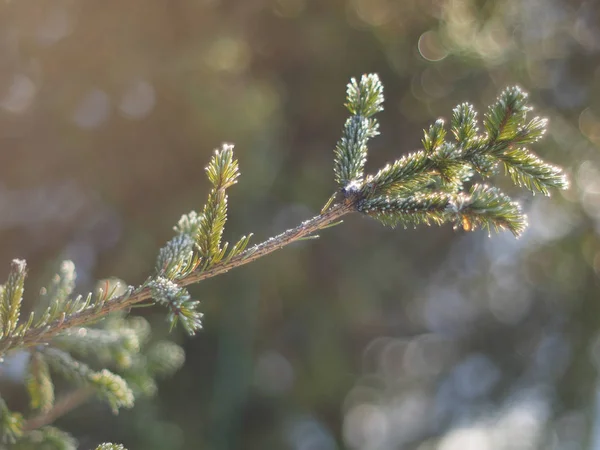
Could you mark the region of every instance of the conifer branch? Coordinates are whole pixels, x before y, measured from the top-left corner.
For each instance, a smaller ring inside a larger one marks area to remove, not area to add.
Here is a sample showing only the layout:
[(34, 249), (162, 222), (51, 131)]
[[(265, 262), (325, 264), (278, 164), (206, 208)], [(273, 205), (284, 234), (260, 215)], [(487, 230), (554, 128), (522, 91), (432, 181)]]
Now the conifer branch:
[(243, 236), (227, 254), (227, 244), (221, 245), (227, 214), (227, 189), (237, 182), (239, 171), (232, 145), (226, 144), (215, 152), (206, 170), (212, 189), (201, 214), (192, 212), (182, 217), (175, 229), (178, 234), (159, 252), (155, 275), (138, 288), (129, 287), (123, 295), (113, 296), (107, 293), (68, 300), (74, 285), (74, 267), (66, 263), (46, 293), (51, 305), (32, 326), (33, 317), (17, 327), (25, 268), (24, 262), (15, 261), (9, 280), (0, 290), (0, 323), (3, 327), (0, 339), (0, 354), (18, 347), (29, 347), (49, 342), (55, 336), (71, 328), (88, 325), (115, 311), (125, 310), (138, 303), (152, 299), (168, 308), (167, 320), (173, 327), (179, 320), (188, 334), (194, 334), (201, 326), (201, 313), (196, 310), (200, 303), (191, 298), (185, 287), (253, 261), (293, 242), (314, 236), (315, 232), (338, 222), (341, 217), (353, 211), (369, 215), (390, 226), (452, 222), (469, 231), (478, 228), (508, 229), (517, 236), (525, 229), (526, 221), (517, 204), (495, 188), (480, 184), (468, 185), (475, 173), (487, 179), (501, 164), (516, 184), (548, 194), (550, 188), (566, 188), (568, 183), (561, 170), (542, 161), (522, 145), (537, 141), (544, 134), (546, 120), (538, 118), (528, 120), (527, 115), (531, 110), (525, 93), (518, 88), (506, 89), (484, 117), (485, 134), (478, 134), (477, 114), (472, 106), (464, 103), (454, 109), (450, 126), (455, 142), (447, 141), (444, 121), (438, 120), (425, 132), (422, 149), (388, 164), (373, 175), (364, 175), (368, 140), (378, 134), (378, 125), (372, 116), (383, 109), (383, 88), (376, 74), (369, 74), (348, 83), (346, 106), (351, 113), (334, 153), (334, 173), (343, 201), (331, 207), (332, 196), (320, 215), (262, 243), (246, 249), (251, 235)]
[[(304, 222), (298, 226), (252, 247), (224, 262), (217, 264), (206, 270), (197, 269), (176, 281), (179, 286), (187, 286), (224, 273), (256, 260), (320, 230), (337, 221), (343, 216), (355, 210), (355, 206), (351, 202), (347, 201), (332, 207), (324, 213)], [(129, 308), (138, 303), (146, 301), (152, 298), (152, 290), (150, 286), (143, 285), (131, 293), (127, 293), (104, 301), (102, 305), (97, 308), (88, 308), (53, 322), (42, 328), (31, 328), (21, 336), (0, 338), (0, 354), (16, 348), (31, 347), (49, 342), (53, 337), (71, 328), (85, 326), (96, 322), (111, 313)]]
[[(506, 89), (483, 117), (484, 133), (479, 133), (477, 114), (471, 105), (464, 103), (454, 108), (450, 126), (452, 141), (448, 140), (444, 120), (438, 120), (425, 131), (422, 149), (391, 162), (371, 175), (365, 175), (368, 141), (379, 133), (377, 122), (372, 116), (383, 109), (383, 88), (377, 75), (370, 73), (348, 83), (345, 105), (350, 113), (334, 151), (334, 174), (338, 187), (317, 216), (259, 244), (247, 248), (252, 234), (243, 235), (227, 252), (228, 244), (222, 242), (227, 216), (227, 189), (236, 184), (240, 172), (231, 145), (225, 144), (214, 153), (205, 171), (212, 187), (201, 213), (193, 211), (183, 216), (174, 228), (177, 234), (159, 251), (154, 272), (141, 286), (122, 289), (115, 283), (86, 296), (72, 297), (76, 275), (73, 263), (65, 262), (41, 297), (48, 305), (39, 315), (30, 314), (27, 320), (20, 320), (26, 270), (25, 260), (13, 260), (7, 282), (0, 286), (0, 355), (21, 348), (31, 348), (26, 383), (32, 409), (39, 414), (24, 424), (22, 415), (10, 411), (0, 398), (0, 432), (5, 442), (32, 439), (34, 435), (59, 440), (67, 445), (71, 437), (47, 425), (94, 394), (108, 402), (115, 414), (119, 408), (133, 406), (134, 393), (152, 393), (156, 388), (154, 376), (174, 371), (184, 362), (183, 351), (173, 344), (157, 345), (143, 356), (139, 350), (149, 334), (145, 320), (111, 314), (150, 300), (165, 307), (171, 328), (179, 322), (190, 336), (202, 327), (200, 301), (191, 298), (186, 287), (254, 261), (292, 243), (319, 237), (315, 233), (339, 224), (344, 215), (355, 212), (374, 218), (391, 227), (450, 223), (467, 231), (478, 229), (508, 230), (518, 237), (528, 224), (518, 204), (494, 186), (473, 181), (473, 177), (488, 179), (502, 167), (516, 185), (548, 195), (551, 188), (566, 189), (568, 182), (561, 169), (544, 162), (524, 146), (538, 141), (545, 133), (546, 120), (538, 117), (528, 119), (527, 95), (517, 87)], [(55, 403), (51, 371), (81, 384), (82, 388)], [(119, 369), (119, 375), (105, 368), (97, 371), (75, 357), (92, 359), (97, 365)], [(117, 444), (102, 444), (101, 449), (121, 449)], [(101, 326), (92, 329), (84, 328), (106, 318)]]

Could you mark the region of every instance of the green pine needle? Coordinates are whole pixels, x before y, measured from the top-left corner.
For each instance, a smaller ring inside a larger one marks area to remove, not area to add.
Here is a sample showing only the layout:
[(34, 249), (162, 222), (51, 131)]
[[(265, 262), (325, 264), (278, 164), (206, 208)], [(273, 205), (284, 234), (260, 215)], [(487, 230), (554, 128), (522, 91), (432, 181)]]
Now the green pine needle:
[(340, 225), (344, 222), (343, 220), (339, 220), (339, 221), (334, 222), (322, 227), (321, 230), (326, 229), (334, 227)]
[(226, 257), (223, 261), (225, 263), (235, 256), (236, 256), (243, 252), (246, 248), (250, 240), (253, 235), (251, 232), (248, 236), (242, 236), (238, 242), (233, 246)]
[(340, 192), (334, 192), (329, 198), (325, 204), (322, 208), (320, 212), (320, 214), (324, 214), (329, 208), (337, 197), (339, 193)]

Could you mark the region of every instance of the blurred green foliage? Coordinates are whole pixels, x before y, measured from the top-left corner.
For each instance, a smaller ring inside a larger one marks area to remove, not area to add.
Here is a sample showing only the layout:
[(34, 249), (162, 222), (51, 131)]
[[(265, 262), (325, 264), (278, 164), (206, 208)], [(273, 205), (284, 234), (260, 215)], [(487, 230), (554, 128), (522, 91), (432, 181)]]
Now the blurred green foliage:
[[(208, 185), (203, 172), (211, 151), (223, 141), (234, 142), (244, 176), (229, 200), (230, 217), (224, 239), (231, 241), (251, 229), (259, 241), (316, 214), (335, 185), (330, 169), (333, 151), (346, 115), (341, 103), (347, 78), (377, 71), (386, 87), (386, 112), (380, 116), (381, 135), (373, 140), (367, 170), (419, 148), (423, 128), (464, 100), (482, 109), (506, 86), (518, 84), (526, 90), (539, 115), (549, 118), (549, 134), (535, 149), (542, 157), (568, 169), (573, 187), (550, 200), (523, 195), (531, 227), (518, 241), (509, 235), (457, 234), (450, 229), (384, 230), (372, 221), (354, 217), (319, 241), (305, 242), (190, 290), (203, 303), (205, 329), (192, 339), (174, 335), (186, 350), (186, 365), (174, 378), (159, 384), (158, 397), (116, 417), (94, 402), (58, 420), (56, 426), (74, 433), (83, 449), (108, 439), (131, 449), (336, 449), (459, 448), (505, 449), (517, 444), (534, 448), (593, 448), (600, 438), (595, 430), (600, 353), (598, 276), (600, 272), (600, 42), (599, 3), (587, 1), (363, 0), (234, 0), (55, 2), (12, 1), (0, 6), (0, 140), (0, 252), (4, 269), (15, 256), (29, 260), (31, 290), (42, 286), (62, 259), (73, 259), (79, 271), (77, 291), (91, 291), (95, 279), (116, 275), (135, 285), (153, 269), (155, 255), (181, 213), (202, 206)], [(1, 368), (0, 391), (11, 409), (27, 399), (18, 388), (23, 372), (16, 363)], [(161, 339), (168, 333), (162, 311), (140, 310)]]

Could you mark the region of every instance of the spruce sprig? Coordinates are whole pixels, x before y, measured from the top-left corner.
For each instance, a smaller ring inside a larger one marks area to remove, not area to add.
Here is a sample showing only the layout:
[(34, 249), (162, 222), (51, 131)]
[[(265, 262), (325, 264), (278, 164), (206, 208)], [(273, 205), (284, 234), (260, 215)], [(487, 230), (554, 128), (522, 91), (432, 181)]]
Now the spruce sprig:
[(236, 183), (239, 176), (238, 162), (233, 156), (233, 146), (225, 143), (221, 149), (215, 151), (214, 155), (206, 169), (207, 176), (213, 187), (209, 194), (208, 200), (200, 217), (198, 233), (196, 237), (196, 244), (204, 268), (219, 262), (226, 253), (227, 243), (221, 248), (222, 236), (227, 218), (227, 200), (226, 189)]
[(152, 299), (168, 308), (167, 320), (172, 330), (180, 321), (184, 329), (189, 335), (193, 335), (200, 329), (202, 325), (201, 321), (202, 313), (198, 312), (199, 301), (193, 300), (187, 290), (176, 283), (163, 277), (158, 277), (150, 283)]
[(429, 130), (426, 132), (422, 141), (423, 147), (427, 155), (430, 155), (434, 152), (444, 143), (446, 135), (445, 124), (442, 119), (438, 119), (434, 124), (430, 126)]
[(510, 141), (515, 139), (519, 130), (523, 125), (526, 119), (527, 113), (533, 109), (527, 103), (527, 99), (528, 95), (516, 86), (505, 89), (494, 104), (489, 107), (487, 112), (484, 117), (484, 126), (489, 138), (490, 142), (497, 141)]
[(547, 126), (547, 120), (538, 116), (527, 121), (527, 115), (533, 108), (527, 104), (528, 95), (516, 86), (503, 91), (496, 102), (489, 109), (484, 120), (486, 134), (478, 136), (477, 141), (464, 148), (465, 157), (471, 161), (475, 169), (484, 177), (488, 177), (495, 172), (498, 165), (504, 166), (505, 173), (510, 175), (514, 183), (519, 186), (524, 186), (533, 192), (537, 191), (549, 196), (550, 189), (566, 189), (568, 185), (568, 180), (561, 169), (543, 161), (525, 146), (535, 143), (544, 136)]
[(383, 111), (383, 104), (384, 100), (383, 91), (383, 86), (377, 74), (366, 74), (361, 76), (360, 83), (353, 77), (347, 87), (347, 100), (345, 105), (352, 115), (359, 115), (365, 117), (370, 117), (379, 112)]
[(388, 164), (378, 171), (375, 175), (368, 177), (361, 189), (361, 195), (365, 197), (372, 197), (389, 195), (406, 194), (417, 191), (436, 181), (435, 174), (433, 171), (434, 164), (425, 151), (418, 151), (407, 155), (392, 163)]
[[(423, 150), (411, 153), (387, 165), (373, 175), (352, 179), (351, 190), (346, 187), (341, 190), (347, 201), (356, 205), (358, 211), (373, 217), (388, 226), (411, 225), (451, 222), (458, 223), (467, 231), (483, 228), (489, 230), (509, 230), (518, 237), (526, 227), (526, 219), (515, 202), (495, 188), (483, 184), (469, 185), (475, 174), (488, 179), (502, 167), (516, 185), (548, 195), (551, 188), (566, 189), (568, 182), (561, 169), (546, 163), (524, 146), (536, 142), (544, 135), (547, 121), (538, 117), (528, 120), (527, 115), (533, 109), (527, 102), (527, 94), (516, 86), (503, 91), (496, 102), (489, 108), (484, 118), (485, 133), (478, 134), (477, 113), (471, 105), (464, 103), (454, 108), (450, 127), (455, 141), (447, 141), (444, 120), (438, 120), (426, 130), (422, 141)], [(347, 152), (351, 159), (346, 164), (350, 168), (363, 164), (367, 154)], [(357, 97), (348, 98), (357, 102), (350, 110), (359, 110)], [(345, 162), (335, 150), (336, 161)]]
[(509, 196), (501, 192), (498, 188), (489, 186), (484, 184), (475, 184), (469, 190), (468, 196), (459, 194), (459, 198), (452, 203), (456, 206), (456, 212), (459, 216), (464, 230), (469, 231), (481, 228), (489, 231), (493, 228), (497, 232), (503, 230), (508, 230), (516, 236), (521, 236), (527, 225), (527, 218), (521, 211), (519, 204), (511, 200)]
[(352, 115), (347, 120), (344, 126), (341, 139), (337, 143), (335, 150), (334, 168), (335, 180), (341, 188), (345, 188), (353, 182), (362, 181), (368, 150), (367, 145), (368, 141), (379, 134), (377, 121), (371, 116), (383, 110), (383, 87), (376, 73), (361, 76), (360, 82), (353, 78), (347, 86), (347, 100), (345, 105)]
[(359, 203), (357, 207), (359, 211), (376, 219), (385, 225), (394, 228), (399, 225), (406, 227), (411, 226), (416, 226), (422, 224), (430, 225), (432, 223), (441, 224), (448, 220), (450, 216), (447, 211), (451, 198), (450, 194), (439, 192), (428, 194), (418, 194), (408, 197), (391, 196), (371, 198)]
[(188, 334), (192, 335), (201, 328), (202, 314), (196, 310), (200, 301), (192, 300), (187, 290), (178, 285), (176, 281), (187, 276), (197, 268), (202, 272), (221, 262), (227, 263), (246, 249), (252, 234), (241, 237), (227, 254), (228, 243), (221, 245), (222, 238), (227, 218), (227, 189), (236, 183), (240, 173), (237, 159), (234, 158), (233, 145), (223, 144), (221, 148), (215, 151), (205, 171), (212, 187), (201, 215), (193, 211), (180, 219), (175, 229), (179, 234), (172, 239), (159, 252), (156, 265), (157, 277), (148, 284), (154, 300), (168, 308), (167, 320), (172, 329), (179, 321)]
[(17, 329), (20, 314), (21, 304), (23, 299), (24, 285), (26, 274), (26, 261), (16, 259), (12, 261), (8, 278), (6, 284), (0, 288), (0, 322), (2, 334), (6, 336), (13, 334)]
[(477, 117), (477, 113), (472, 105), (467, 103), (463, 103), (454, 108), (452, 116), (451, 129), (456, 141), (459, 143), (466, 144), (477, 137), (478, 130)]
[(545, 195), (549, 195), (551, 188), (558, 187), (566, 183), (562, 169), (553, 165), (546, 163), (534, 154), (521, 147), (517, 147), (506, 150), (497, 157), (503, 164), (506, 173), (511, 176), (513, 183), (519, 186), (523, 186), (533, 192), (537, 191)]
[(199, 262), (199, 257), (198, 252), (194, 252), (195, 242), (194, 236), (198, 233), (197, 229), (193, 234), (181, 233), (170, 240), (159, 252), (156, 263), (156, 271), (158, 275), (163, 276), (169, 279), (175, 279), (184, 276), (196, 267)]
[(496, 188), (485, 185), (475, 185), (470, 189), (468, 194), (463, 192), (455, 193), (440, 191), (428, 193), (419, 193), (409, 197), (379, 197), (366, 199), (358, 204), (357, 209), (362, 212), (376, 219), (387, 226), (395, 227), (400, 225), (406, 228), (410, 226), (450, 223), (461, 227), (467, 232), (477, 228), (501, 230), (507, 229), (517, 236), (522, 233), (526, 225), (526, 218), (521, 212), (518, 205)]

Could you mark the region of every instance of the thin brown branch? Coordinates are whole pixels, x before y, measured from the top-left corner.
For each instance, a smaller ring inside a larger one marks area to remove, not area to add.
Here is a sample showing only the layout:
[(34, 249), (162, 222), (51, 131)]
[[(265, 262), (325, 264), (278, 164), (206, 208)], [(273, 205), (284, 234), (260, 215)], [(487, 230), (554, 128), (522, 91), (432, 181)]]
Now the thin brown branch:
[(93, 391), (89, 388), (80, 388), (66, 395), (58, 401), (55, 404), (50, 410), (26, 421), (23, 428), (25, 432), (37, 429), (52, 423), (60, 417), (83, 404), (93, 395)]
[[(199, 269), (176, 281), (183, 287), (227, 272), (237, 267), (242, 266), (316, 232), (339, 220), (339, 218), (355, 210), (354, 202), (347, 198), (343, 203), (337, 204), (322, 214), (304, 222), (295, 228), (286, 231), (262, 243), (252, 247), (224, 263), (219, 263), (203, 271)], [(29, 347), (47, 343), (52, 337), (69, 328), (85, 326), (97, 321), (111, 312), (126, 309), (137, 303), (142, 302), (151, 298), (151, 290), (146, 287), (135, 291), (130, 295), (123, 295), (115, 297), (104, 302), (101, 307), (90, 307), (82, 311), (55, 321), (43, 328), (30, 329), (21, 337), (8, 337), (0, 339), (0, 354), (19, 348)]]

